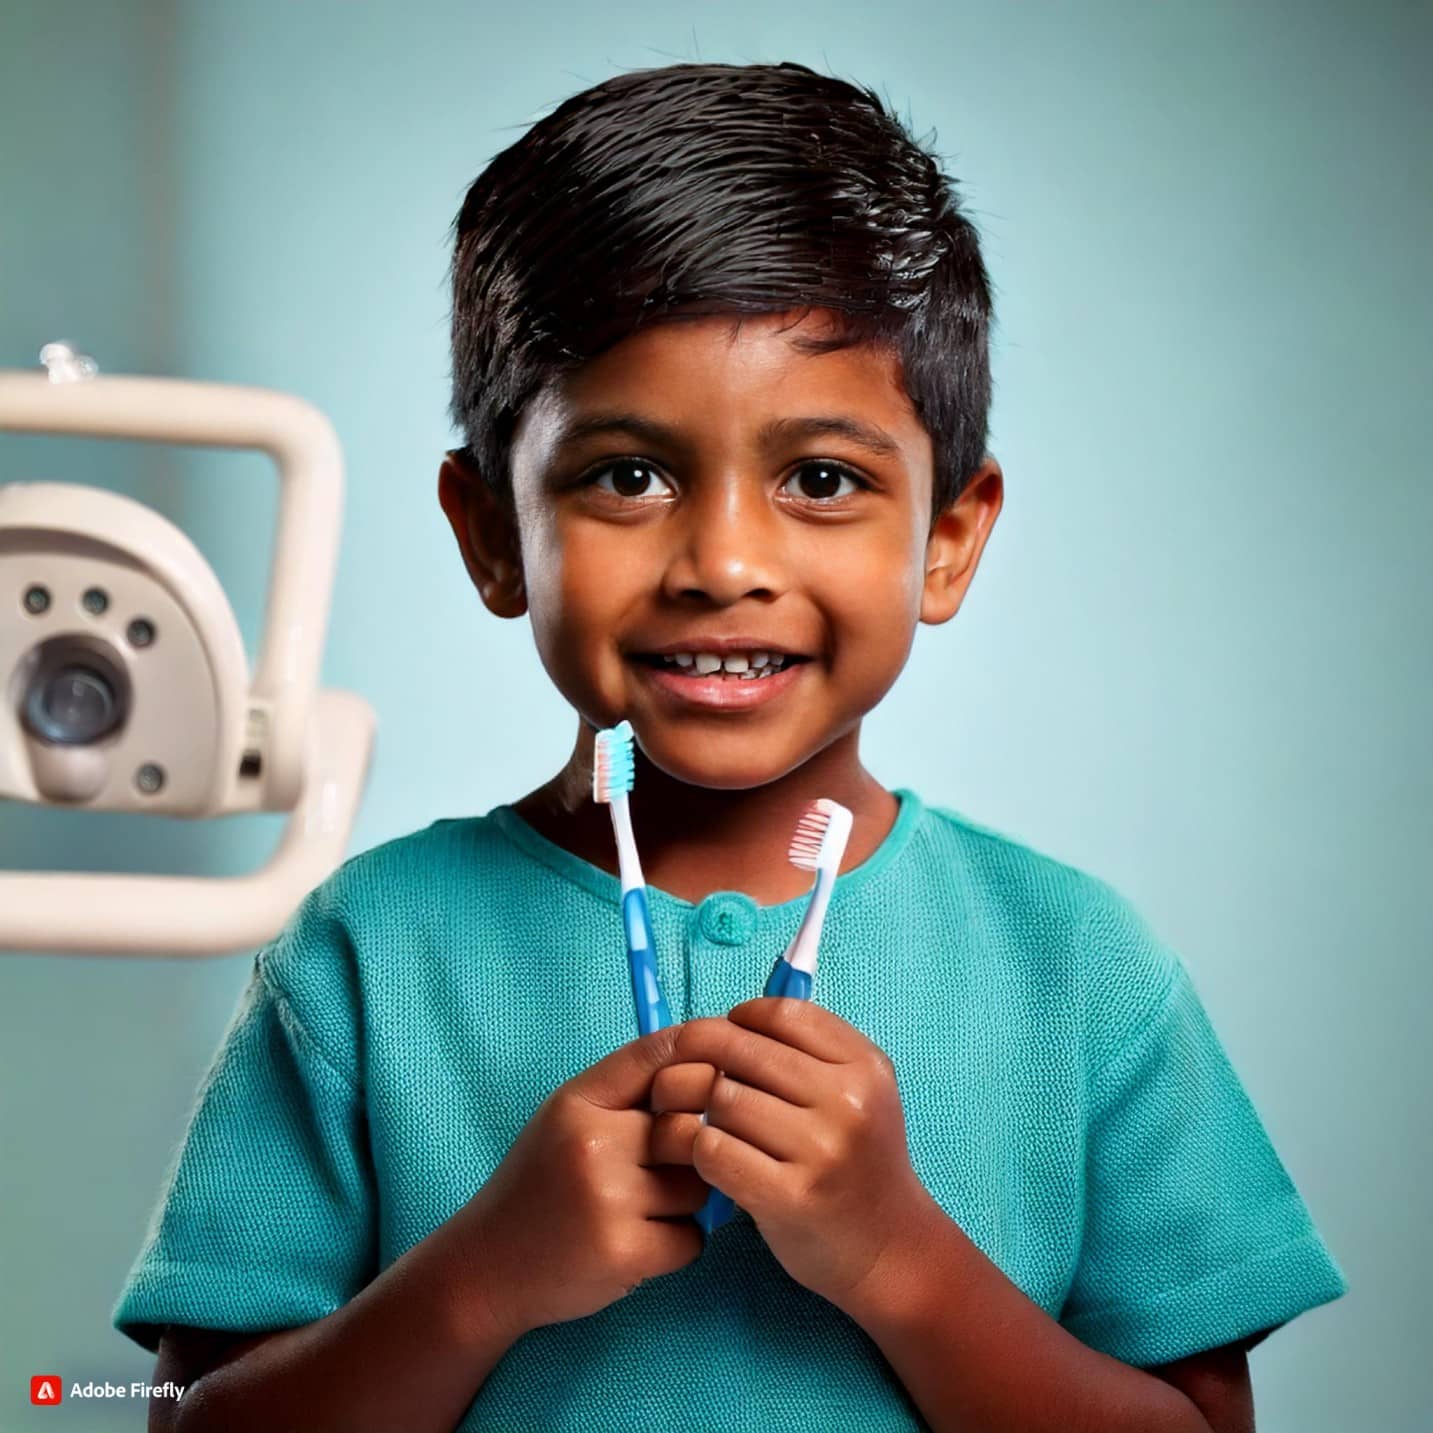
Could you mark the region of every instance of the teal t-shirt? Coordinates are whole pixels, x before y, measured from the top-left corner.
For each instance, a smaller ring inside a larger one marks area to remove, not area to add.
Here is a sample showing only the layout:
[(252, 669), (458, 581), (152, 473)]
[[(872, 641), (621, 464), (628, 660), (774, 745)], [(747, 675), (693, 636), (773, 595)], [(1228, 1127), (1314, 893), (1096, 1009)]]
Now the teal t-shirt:
[[(1180, 960), (1108, 884), (901, 790), (899, 818), (880, 848), (835, 883), (812, 997), (865, 1033), (894, 1061), (913, 1168), (943, 1209), (1025, 1294), (1086, 1344), (1134, 1366), (1149, 1366), (1267, 1331), (1345, 1292), (1345, 1282), (1250, 1104)], [(555, 1087), (637, 1035), (615, 877), (572, 856), (501, 805), (482, 817), (447, 819), (353, 857), (306, 897), (282, 934), (256, 957), (251, 981), (200, 1091), (141, 1250), (112, 1315), (114, 1326), (151, 1351), (167, 1322), (251, 1333), (323, 1319), (464, 1205), (491, 1174), (536, 1108)], [(527, 1332), (489, 1374), (460, 1429), (649, 1430), (861, 1429), (869, 1433), (926, 1426), (877, 1347), (854, 1321), (786, 1274), (742, 1210), (689, 1266), (645, 1283), (597, 1314)], [(697, 904), (650, 890), (661, 977), (674, 1021), (721, 1014), (757, 994), (797, 926), (805, 900), (764, 907), (737, 891), (716, 892)]]

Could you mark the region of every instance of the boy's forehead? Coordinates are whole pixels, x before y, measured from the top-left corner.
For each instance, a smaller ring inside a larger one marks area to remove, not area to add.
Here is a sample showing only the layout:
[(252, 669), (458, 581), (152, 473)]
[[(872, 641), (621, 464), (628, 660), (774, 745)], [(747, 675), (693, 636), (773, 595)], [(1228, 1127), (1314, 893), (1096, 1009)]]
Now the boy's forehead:
[(523, 408), (514, 435), (514, 458), (520, 447), (539, 464), (556, 456), (560, 449), (617, 423), (609, 421), (623, 415), (648, 420), (652, 427), (693, 437), (793, 436), (807, 420), (843, 420), (848, 431), (886, 458), (929, 467), (932, 443), (905, 390), (898, 357), (890, 349), (863, 342), (816, 355), (802, 350), (798, 340), (829, 337), (834, 332), (831, 318), (817, 311), (798, 324), (786, 315), (709, 316), (655, 321), (578, 367), (555, 377)]

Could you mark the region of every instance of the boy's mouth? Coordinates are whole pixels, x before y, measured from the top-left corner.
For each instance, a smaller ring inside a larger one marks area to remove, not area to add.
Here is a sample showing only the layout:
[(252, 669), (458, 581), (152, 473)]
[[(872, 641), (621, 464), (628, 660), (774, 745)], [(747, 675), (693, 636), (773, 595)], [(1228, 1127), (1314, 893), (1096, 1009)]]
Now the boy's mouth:
[(684, 676), (749, 681), (768, 680), (787, 667), (810, 659), (803, 656), (759, 649), (718, 653), (694, 649), (670, 653), (635, 653), (634, 658), (639, 662)]
[(630, 658), (662, 697), (680, 707), (739, 710), (766, 703), (791, 686), (799, 676), (801, 667), (813, 660), (807, 656), (756, 646), (747, 647), (725, 646), (723, 651), (704, 650), (696, 644), (689, 650), (671, 649), (661, 652), (629, 653)]

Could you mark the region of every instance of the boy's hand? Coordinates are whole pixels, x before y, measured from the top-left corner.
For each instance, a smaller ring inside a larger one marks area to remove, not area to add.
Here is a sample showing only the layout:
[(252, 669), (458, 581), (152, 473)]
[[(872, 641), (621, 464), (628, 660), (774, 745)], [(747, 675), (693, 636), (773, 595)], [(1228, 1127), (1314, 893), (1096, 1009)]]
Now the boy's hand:
[(457, 1277), (466, 1278), (478, 1308), (474, 1322), (495, 1325), (514, 1338), (531, 1329), (592, 1314), (630, 1292), (642, 1281), (693, 1263), (703, 1249), (703, 1235), (691, 1215), (701, 1208), (710, 1190), (686, 1160), (662, 1167), (652, 1149), (654, 1117), (648, 1108), (654, 1073), (670, 1061), (677, 1027), (666, 1027), (622, 1046), (554, 1090), (530, 1118), (491, 1177), (453, 1219), (464, 1230), (460, 1245), (469, 1252)]
[(765, 996), (735, 1006), (726, 1017), (695, 1019), (677, 1027), (674, 1063), (659, 1072), (652, 1086), (652, 1109), (658, 1113), (652, 1158), (668, 1162), (689, 1160), (703, 1180), (722, 1191), (750, 1214), (775, 1256), (793, 1278), (840, 1307), (852, 1306), (877, 1277), (884, 1251), (912, 1237), (931, 1210), (932, 1199), (910, 1164), (901, 1102), (892, 1064), (878, 1047), (841, 1017), (810, 1001)]

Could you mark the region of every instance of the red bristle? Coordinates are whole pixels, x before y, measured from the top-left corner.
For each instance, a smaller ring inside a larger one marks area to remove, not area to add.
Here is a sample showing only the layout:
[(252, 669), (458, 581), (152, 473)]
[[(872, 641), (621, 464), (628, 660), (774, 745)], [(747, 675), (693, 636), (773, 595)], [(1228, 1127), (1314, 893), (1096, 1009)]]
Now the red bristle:
[(821, 846), (830, 822), (830, 813), (824, 809), (824, 799), (808, 806), (799, 819), (788, 848), (788, 858), (791, 863), (803, 868), (813, 868), (819, 858)]

